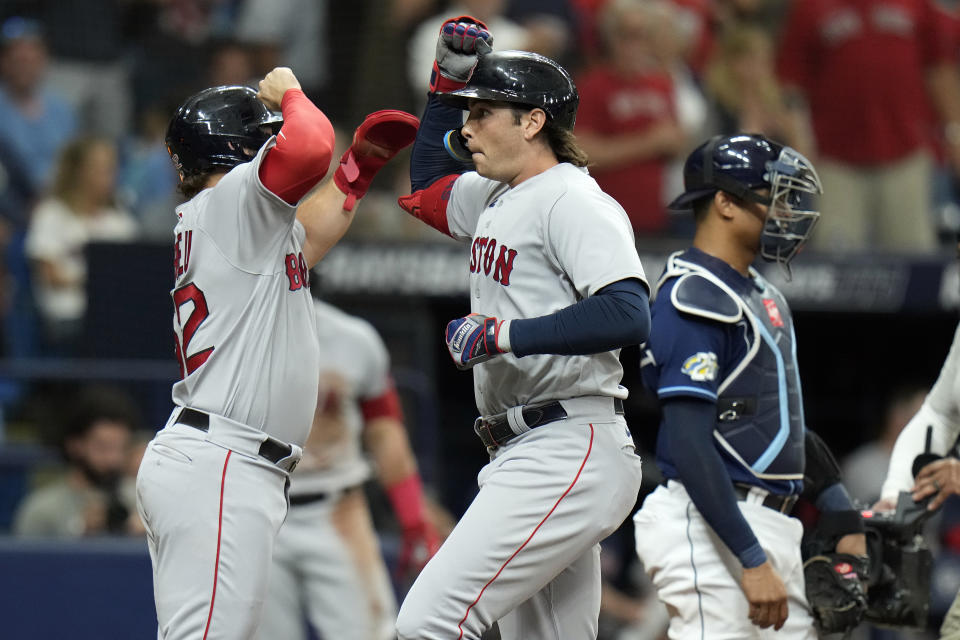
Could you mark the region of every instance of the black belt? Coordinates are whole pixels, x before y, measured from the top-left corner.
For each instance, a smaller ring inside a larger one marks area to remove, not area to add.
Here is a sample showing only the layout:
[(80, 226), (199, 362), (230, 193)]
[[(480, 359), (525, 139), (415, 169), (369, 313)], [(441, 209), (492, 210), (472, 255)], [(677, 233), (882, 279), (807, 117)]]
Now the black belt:
[[(518, 435), (509, 424), (506, 414), (492, 418), (477, 418), (473, 428), (485, 446), (489, 448), (494, 448), (504, 445)], [(540, 405), (526, 406), (522, 409), (521, 413), (524, 423), (531, 429), (568, 417), (566, 412), (558, 400)], [(616, 414), (624, 414), (623, 401), (618, 398), (614, 398), (614, 406)]]
[(336, 496), (340, 497), (345, 496), (356, 490), (360, 490), (361, 484), (355, 484), (341, 490), (335, 490), (328, 492), (316, 492), (301, 494), (290, 495), (289, 501), (291, 506), (296, 506), (314, 503), (324, 501), (331, 497)]
[(296, 506), (308, 504), (325, 500), (331, 495), (326, 492), (316, 492), (314, 493), (294, 495), (290, 495), (289, 500), (291, 506)]
[[(766, 507), (784, 514), (789, 513), (798, 499), (798, 495), (784, 495), (767, 493), (761, 504)], [(750, 485), (734, 483), (734, 490), (739, 501), (747, 501), (750, 489), (759, 488)], [(665, 478), (659, 483), (666, 488), (670, 479)], [(675, 483), (680, 481), (674, 479)]]
[[(798, 495), (786, 495), (767, 493), (761, 504), (764, 506), (784, 514), (789, 513), (798, 499)], [(750, 490), (754, 488), (750, 485), (735, 484), (734, 489), (739, 501), (747, 501)]]
[[(291, 455), (292, 451), (291, 445), (282, 442), (271, 437), (267, 437), (261, 444), (258, 452), (260, 456), (275, 464)], [(192, 427), (204, 432), (209, 432), (209, 414), (190, 408), (182, 408), (175, 422), (181, 424)]]

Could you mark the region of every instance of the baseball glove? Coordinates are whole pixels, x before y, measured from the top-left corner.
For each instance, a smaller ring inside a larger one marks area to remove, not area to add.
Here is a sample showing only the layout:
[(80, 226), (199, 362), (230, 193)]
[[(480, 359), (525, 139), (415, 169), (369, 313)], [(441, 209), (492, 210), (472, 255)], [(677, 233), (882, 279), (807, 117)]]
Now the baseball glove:
[(866, 573), (866, 558), (840, 553), (832, 553), (810, 557), (804, 564), (804, 571), (806, 595), (818, 629), (823, 634), (839, 633), (851, 630), (859, 624), (867, 607), (866, 598), (862, 582)]

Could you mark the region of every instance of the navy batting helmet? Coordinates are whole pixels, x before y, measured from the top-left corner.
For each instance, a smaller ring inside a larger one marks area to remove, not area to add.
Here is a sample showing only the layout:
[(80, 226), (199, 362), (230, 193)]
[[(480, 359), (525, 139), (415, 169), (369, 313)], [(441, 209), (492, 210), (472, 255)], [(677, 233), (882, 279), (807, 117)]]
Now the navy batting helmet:
[(765, 259), (787, 264), (806, 241), (819, 218), (819, 197), (822, 192), (821, 182), (811, 162), (797, 151), (757, 134), (739, 134), (731, 136), (716, 136), (696, 148), (688, 157), (684, 166), (685, 191), (669, 205), (671, 209), (689, 209), (698, 201), (721, 190), (741, 199), (769, 206), (761, 240), (761, 254)]
[(204, 90), (188, 98), (180, 107), (169, 124), (166, 135), (166, 145), (174, 164), (182, 178), (205, 173), (217, 167), (230, 168), (250, 160), (256, 152), (282, 126), (282, 117), (269, 110), (256, 96), (256, 91), (246, 86), (221, 86)]
[(563, 129), (573, 130), (580, 96), (568, 71), (552, 60), (539, 54), (523, 51), (500, 51), (481, 56), (467, 85), (456, 91), (437, 94), (439, 99), (446, 104), (467, 111), (469, 99), (497, 100), (543, 109), (550, 120)]

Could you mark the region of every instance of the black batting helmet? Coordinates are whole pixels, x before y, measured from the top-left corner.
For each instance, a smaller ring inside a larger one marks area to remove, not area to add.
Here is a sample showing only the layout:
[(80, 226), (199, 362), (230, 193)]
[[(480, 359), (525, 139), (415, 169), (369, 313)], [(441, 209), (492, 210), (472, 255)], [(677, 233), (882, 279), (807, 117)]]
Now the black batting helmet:
[(253, 88), (242, 86), (221, 86), (207, 89), (188, 98), (180, 107), (169, 124), (166, 135), (166, 145), (172, 160), (182, 178), (205, 173), (216, 167), (229, 168), (250, 160), (252, 156), (282, 125), (282, 117), (272, 112), (256, 97), (257, 93)]
[(577, 89), (569, 73), (553, 60), (535, 53), (523, 51), (500, 51), (481, 56), (467, 85), (456, 91), (438, 94), (438, 98), (444, 103), (467, 111), (469, 99), (498, 100), (543, 109), (551, 121), (563, 129), (573, 131), (579, 100)]

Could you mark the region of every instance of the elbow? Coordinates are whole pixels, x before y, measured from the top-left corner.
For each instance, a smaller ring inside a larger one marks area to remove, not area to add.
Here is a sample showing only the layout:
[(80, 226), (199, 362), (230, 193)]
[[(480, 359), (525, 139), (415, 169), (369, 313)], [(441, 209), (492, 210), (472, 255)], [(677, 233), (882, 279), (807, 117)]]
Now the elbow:
[(335, 132), (329, 120), (325, 116), (322, 120), (305, 132), (302, 148), (306, 151), (303, 163), (323, 169), (321, 175), (325, 174), (331, 163), (335, 146)]

